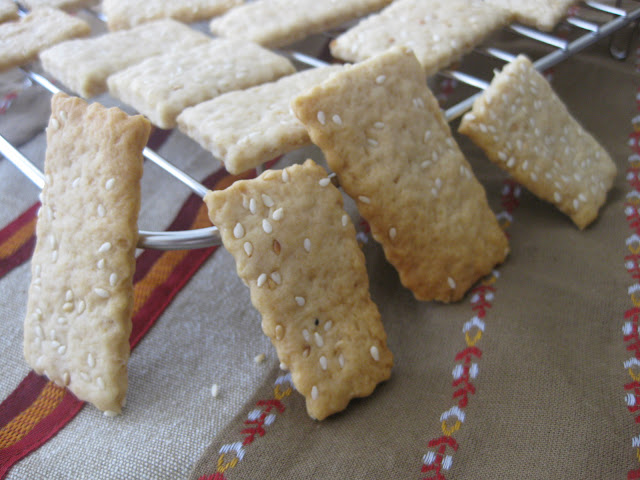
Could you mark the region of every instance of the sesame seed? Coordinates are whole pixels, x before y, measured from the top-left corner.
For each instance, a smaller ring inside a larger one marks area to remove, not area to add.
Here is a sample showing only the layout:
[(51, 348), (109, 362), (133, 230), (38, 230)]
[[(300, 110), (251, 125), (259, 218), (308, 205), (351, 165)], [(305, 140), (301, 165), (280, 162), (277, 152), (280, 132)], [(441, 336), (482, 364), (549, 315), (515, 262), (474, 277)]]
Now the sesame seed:
[(77, 309), (77, 313), (80, 314), (84, 311), (86, 305), (84, 301), (85, 300), (80, 300), (78, 303)]
[(245, 242), (243, 246), (245, 251), (246, 255), (250, 257), (252, 255), (253, 249), (253, 245), (249, 242)]
[(104, 269), (105, 265), (105, 259), (100, 259), (97, 263), (97, 268), (100, 269)]
[(435, 187), (431, 189), (431, 192), (434, 197), (437, 197), (438, 195), (438, 191)]
[(326, 121), (326, 119), (325, 115), (323, 111), (318, 111), (317, 116), (317, 118), (320, 124), (325, 125)]
[(57, 351), (59, 355), (64, 355), (66, 351), (67, 347), (66, 345), (62, 345), (58, 347)]
[(322, 336), (317, 332), (314, 332), (314, 338), (315, 342), (318, 347), (323, 347), (324, 343)]
[(271, 279), (278, 285), (279, 285), (282, 283), (282, 279), (280, 273), (276, 271), (270, 274)]
[(62, 376), (63, 383), (65, 386), (69, 384), (70, 382), (70, 376), (69, 372), (64, 372)]
[(52, 261), (53, 262), (55, 263), (57, 260), (58, 256), (58, 252), (57, 250), (53, 250), (51, 255)]
[(385, 126), (386, 125), (382, 122), (375, 122), (374, 125), (375, 128), (379, 129), (383, 129)]
[(118, 416), (118, 413), (114, 411), (108, 410), (103, 412), (104, 416), (110, 417), (114, 417)]
[(112, 273), (109, 278), (109, 282), (111, 286), (115, 286), (118, 280), (118, 276), (116, 273)]
[(97, 212), (100, 217), (104, 217), (106, 215), (106, 211), (105, 207), (101, 204), (99, 204), (97, 208)]
[(283, 325), (277, 325), (275, 328), (275, 336), (277, 340), (281, 340), (284, 336), (284, 330), (282, 326)]
[(374, 140), (376, 139), (367, 138), (367, 140), (368, 144), (375, 147), (379, 145), (378, 141)]
[(288, 370), (288, 366), (285, 363), (281, 362), (279, 366), (281, 370), (286, 371)]
[(67, 115), (66, 111), (62, 110), (59, 113), (60, 119), (64, 122), (66, 122), (67, 118), (68, 118)]
[(59, 341), (54, 340), (50, 342), (52, 347), (57, 349), (61, 345)]
[(442, 185), (442, 181), (438, 176), (435, 181), (436, 188), (440, 189)]
[(87, 364), (90, 368), (94, 368), (96, 364), (95, 360), (92, 354), (90, 352), (87, 356)]
[(391, 227), (389, 230), (389, 236), (391, 239), (395, 239), (397, 234), (397, 231), (395, 227)]
[(375, 361), (379, 361), (379, 357), (380, 359), (378, 348), (375, 346), (371, 346), (370, 351), (370, 353), (372, 357)]
[(515, 165), (515, 159), (516, 158), (512, 157), (508, 160), (507, 165), (508, 166), (506, 167), (511, 168)]
[(260, 287), (264, 285), (264, 284), (267, 280), (267, 276), (265, 273), (261, 273), (263, 274), (260, 274), (257, 280), (257, 286)]
[(211, 395), (215, 398), (217, 398), (219, 393), (219, 389), (218, 385), (214, 383), (211, 388)]
[(448, 138), (445, 140), (448, 146), (453, 147), (454, 147), (454, 142), (452, 138)]
[(72, 302), (65, 302), (62, 307), (63, 311), (67, 312), (71, 312), (74, 308), (74, 306)]
[(252, 214), (255, 214), (257, 210), (257, 205), (255, 199), (251, 198), (249, 204), (249, 209)]
[(273, 229), (271, 224), (267, 219), (263, 219), (262, 223), (262, 227), (265, 233), (269, 234), (272, 233)]
[(66, 291), (65, 296), (65, 300), (68, 301), (72, 301), (74, 297), (73, 294), (72, 289), (71, 291), (70, 289)]
[(49, 242), (52, 249), (56, 249), (57, 243), (55, 238), (54, 235), (49, 235)]
[(382, 84), (386, 80), (386, 76), (384, 75), (379, 75), (376, 79), (376, 83), (378, 84)]
[(318, 182), (320, 186), (325, 187), (329, 185), (330, 181), (330, 179), (328, 178), (324, 178), (320, 179), (319, 182)]
[(245, 231), (244, 228), (241, 223), (237, 223), (234, 228), (233, 230), (233, 234), (236, 239), (240, 239), (241, 238), (245, 235)]
[(554, 199), (556, 202), (560, 202), (562, 198), (559, 192), (554, 192)]
[(53, 339), (51, 340), (55, 340), (56, 334), (56, 333), (55, 329), (51, 329), (50, 332), (50, 337)]
[(306, 302), (305, 298), (300, 296), (296, 296), (295, 299), (296, 303), (300, 306), (304, 306)]
[(322, 369), (326, 371), (328, 367), (328, 363), (326, 358), (325, 356), (321, 356), (319, 359), (319, 362)]
[(77, 188), (81, 180), (79, 176), (72, 181), (72, 188)]
[(302, 332), (303, 337), (305, 341), (309, 342), (310, 340), (310, 335), (308, 330), (307, 329), (303, 329)]
[(579, 201), (576, 199), (574, 199), (572, 203), (573, 203), (573, 208), (577, 210), (579, 207)]
[(317, 386), (314, 385), (311, 390), (311, 396), (313, 400), (317, 400), (319, 394)]
[(430, 160), (426, 160), (421, 163), (421, 168), (425, 168), (429, 166), (432, 162)]
[(106, 252), (110, 250), (112, 246), (110, 242), (105, 242), (99, 247), (98, 252), (98, 253), (102, 253)]
[(282, 179), (285, 183), (289, 181), (289, 175), (287, 171), (286, 170), (282, 170)]
[(579, 200), (583, 202), (586, 202), (587, 200), (586, 196), (582, 193), (581, 192), (578, 196)]
[(412, 100), (413, 104), (416, 108), (422, 108), (425, 106), (423, 101), (422, 98), (417, 97)]
[(358, 200), (363, 203), (368, 204), (372, 203), (371, 202), (370, 198), (366, 196), (361, 196), (363, 195), (359, 196), (358, 195)]
[(343, 213), (341, 220), (342, 226), (345, 227), (347, 226), (349, 222), (349, 218), (348, 215), (344, 214)]
[(39, 337), (35, 337), (33, 341), (34, 341), (35, 344), (38, 348), (41, 344), (41, 338)]
[(332, 327), (333, 324), (332, 321), (327, 321), (324, 326), (324, 330), (327, 331), (329, 331)]
[(435, 150), (433, 150), (432, 153), (432, 158), (433, 162), (437, 162), (439, 159), (439, 153)]
[(336, 114), (335, 113), (332, 117), (333, 122), (337, 124), (337, 125), (341, 125), (343, 124), (342, 120), (340, 116)]
[(110, 295), (108, 291), (102, 288), (97, 287), (95, 288), (94, 289), (94, 293), (100, 297), (105, 298), (109, 298)]
[(261, 196), (263, 203), (266, 207), (271, 207), (274, 205), (274, 201), (271, 198), (271, 197), (265, 194), (262, 194)]
[(507, 159), (507, 154), (505, 152), (501, 151), (499, 151), (497, 155), (498, 155), (498, 158), (502, 161), (506, 161)]
[(67, 321), (65, 317), (60, 317), (57, 319), (57, 323), (61, 325), (65, 324)]
[(483, 133), (487, 133), (488, 129), (487, 129), (486, 125), (481, 123), (480, 125), (479, 123), (479, 128)]
[(50, 123), (53, 130), (57, 130), (60, 126), (59, 122), (58, 121), (55, 117), (52, 117)]
[(107, 190), (111, 190), (113, 187), (115, 183), (115, 179), (114, 178), (110, 178), (110, 179), (106, 181), (105, 185), (105, 189)]
[(530, 175), (530, 177), (534, 182), (538, 180), (538, 177), (536, 173), (532, 172)]
[(254, 357), (254, 362), (257, 364), (263, 363), (265, 361), (266, 357), (267, 356), (263, 353), (261, 353)]
[(450, 287), (450, 288), (454, 289), (456, 288), (456, 284), (455, 280), (451, 277), (448, 277), (448, 280), (447, 280)]
[(339, 364), (341, 368), (343, 368), (345, 363), (345, 362), (343, 354), (340, 354), (338, 358)]
[(305, 238), (303, 243), (304, 249), (308, 252), (310, 252), (311, 248), (311, 242), (309, 238)]

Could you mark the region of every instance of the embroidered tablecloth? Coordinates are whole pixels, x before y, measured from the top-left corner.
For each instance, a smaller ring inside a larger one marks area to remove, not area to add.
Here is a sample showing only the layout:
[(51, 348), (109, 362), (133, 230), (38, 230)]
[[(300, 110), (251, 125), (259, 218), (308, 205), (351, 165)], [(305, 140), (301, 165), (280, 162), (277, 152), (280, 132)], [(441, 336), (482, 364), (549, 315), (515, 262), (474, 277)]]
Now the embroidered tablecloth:
[[(604, 41), (546, 74), (573, 114), (610, 152), (620, 171), (597, 222), (580, 232), (566, 216), (514, 183), (465, 138), (456, 137), (488, 195), (489, 201), (510, 239), (511, 253), (507, 261), (473, 288), (460, 303), (449, 305), (416, 301), (401, 283), (349, 203), (366, 257), (373, 300), (378, 304), (396, 361), (391, 380), (379, 386), (371, 397), (351, 402), (347, 410), (322, 422), (311, 421), (261, 329), (259, 315), (250, 305), (249, 292), (236, 275), (233, 260), (223, 248), (173, 252), (139, 251), (135, 281), (135, 306), (128, 402), (123, 415), (112, 419), (30, 372), (20, 354), (38, 190), (6, 160), (0, 163), (0, 479), (189, 479), (193, 480), (375, 478), (481, 479), (640, 478), (640, 106), (635, 52), (625, 63), (611, 60)], [(14, 73), (0, 76), (0, 133), (15, 142), (28, 157), (41, 165), (49, 96)], [(142, 185), (141, 229), (180, 229), (208, 225), (201, 201), (156, 166), (146, 163)], [(178, 132), (157, 132), (151, 138), (159, 152), (211, 188), (223, 188), (233, 181), (208, 154)], [(439, 96), (452, 98), (469, 93), (464, 88), (437, 78), (432, 84)], [(320, 151), (310, 147), (280, 159), (276, 168), (311, 157), (322, 162)], [(210, 393), (213, 384), (219, 385), (217, 398)]]

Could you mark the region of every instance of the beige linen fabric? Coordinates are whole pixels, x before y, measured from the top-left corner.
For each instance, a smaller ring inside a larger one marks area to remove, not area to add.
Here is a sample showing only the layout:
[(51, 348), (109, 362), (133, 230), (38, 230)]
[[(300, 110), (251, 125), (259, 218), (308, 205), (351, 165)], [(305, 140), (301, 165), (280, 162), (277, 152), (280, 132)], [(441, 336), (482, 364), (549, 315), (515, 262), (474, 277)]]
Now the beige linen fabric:
[[(445, 451), (451, 457), (446, 479), (625, 478), (628, 471), (640, 467), (631, 440), (639, 431), (624, 402), (629, 375), (622, 364), (631, 356), (623, 341), (624, 312), (632, 306), (626, 291), (633, 282), (624, 265), (630, 231), (624, 213), (630, 120), (638, 114), (635, 97), (640, 80), (631, 58), (624, 64), (608, 59), (604, 42), (554, 70), (553, 86), (578, 120), (608, 149), (621, 171), (597, 222), (581, 233), (559, 211), (522, 190), (510, 227), (511, 255), (500, 269), (482, 337), (476, 343), (483, 356), (474, 360), (478, 369), (464, 419), (453, 436), (460, 447)], [(249, 292), (236, 275), (231, 256), (221, 248), (202, 266), (131, 355), (129, 400), (122, 416), (112, 420), (86, 407), (60, 433), (9, 471), (8, 479), (40, 478), (65, 479), (194, 479), (215, 473), (221, 447), (243, 441), (245, 422), (259, 400), (273, 398), (274, 382), (280, 373), (274, 351), (261, 332), (258, 313), (250, 306)], [(428, 442), (443, 436), (441, 416), (455, 405), (452, 383), (456, 355), (467, 346), (463, 326), (473, 318), (472, 295), (453, 305), (419, 302), (403, 287), (378, 246), (370, 240), (364, 247), (374, 300), (378, 305), (397, 362), (390, 379), (369, 398), (353, 402), (345, 412), (319, 424), (307, 417), (302, 396), (294, 392), (282, 400), (285, 408), (245, 450), (243, 459), (224, 473), (226, 479), (424, 478), (423, 463), (435, 449)], [(3, 365), (0, 394), (4, 399), (29, 371), (20, 354), (29, 266), (27, 262), (0, 281), (0, 356)], [(189, 192), (151, 164), (146, 164), (142, 185), (141, 226), (146, 229), (165, 228)], [(0, 160), (0, 227), (5, 225), (37, 200), (37, 190), (5, 160)], [(175, 131), (160, 152), (199, 179), (219, 166), (194, 143)], [(478, 149), (462, 138), (461, 147), (488, 194), (491, 208), (500, 213), (504, 174), (488, 162)], [(43, 156), (43, 139), (39, 136), (24, 146), (23, 152), (40, 162)], [(277, 167), (312, 156), (321, 159), (316, 148), (288, 155)], [(9, 129), (11, 115), (0, 115), (0, 133)], [(209, 387), (219, 384), (219, 396), (213, 399)], [(455, 417), (448, 416), (445, 428), (455, 428)], [(254, 363), (255, 355), (266, 353), (265, 363)]]

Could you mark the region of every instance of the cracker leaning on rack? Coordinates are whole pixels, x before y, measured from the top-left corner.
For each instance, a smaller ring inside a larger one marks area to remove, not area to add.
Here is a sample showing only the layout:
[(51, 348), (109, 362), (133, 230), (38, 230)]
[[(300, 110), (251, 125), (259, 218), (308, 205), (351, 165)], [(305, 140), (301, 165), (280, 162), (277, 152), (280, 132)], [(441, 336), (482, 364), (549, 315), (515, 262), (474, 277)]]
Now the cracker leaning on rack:
[(137, 220), (140, 203), (140, 180), (142, 173), (142, 152), (150, 132), (150, 125), (142, 116), (130, 117), (117, 108), (108, 109), (98, 104), (88, 105), (80, 99), (56, 93), (52, 100), (52, 113), (47, 130), (47, 146), (45, 164), (45, 182), (36, 229), (37, 240), (31, 264), (32, 277), (24, 326), (24, 356), (31, 367), (59, 385), (68, 387), (78, 398), (92, 403), (108, 415), (118, 414), (123, 406), (127, 389), (127, 367), (133, 298), (132, 278), (135, 267), (134, 256), (138, 234)]
[(457, 145), (435, 98), (426, 85), (424, 73), (412, 50), (396, 47), (383, 54), (345, 69), (295, 99), (292, 105), (294, 112), (307, 128), (312, 141), (321, 148), (331, 169), (337, 174), (341, 186), (356, 202), (360, 213), (370, 224), (373, 237), (382, 244), (387, 258), (399, 272), (401, 281), (419, 300), (457, 301), (477, 281), (505, 259), (508, 252), (508, 242), (487, 202), (486, 194)]
[(371, 300), (364, 256), (357, 244), (355, 228), (344, 210), (342, 195), (331, 183), (324, 169), (308, 159), (303, 165), (295, 165), (280, 171), (268, 170), (254, 180), (239, 181), (226, 189), (209, 192), (205, 198), (212, 222), (219, 227), (225, 248), (235, 257), (238, 275), (250, 289), (252, 303), (262, 315), (262, 328), (276, 348), (280, 361), (291, 370), (294, 386), (305, 397), (308, 415), (319, 420), (344, 409), (352, 398), (370, 395), (378, 383), (389, 378), (393, 362), (392, 355), (386, 345), (386, 336), (377, 307)]
[(540, 198), (552, 203), (571, 218), (581, 230), (595, 220), (616, 175), (616, 168), (611, 158), (601, 145), (571, 116), (566, 107), (553, 91), (550, 85), (525, 56), (520, 55), (517, 59), (507, 65), (494, 78), (491, 84), (475, 102), (471, 111), (464, 116), (459, 131), (468, 136), (485, 151), (490, 160), (511, 174), (515, 179)]

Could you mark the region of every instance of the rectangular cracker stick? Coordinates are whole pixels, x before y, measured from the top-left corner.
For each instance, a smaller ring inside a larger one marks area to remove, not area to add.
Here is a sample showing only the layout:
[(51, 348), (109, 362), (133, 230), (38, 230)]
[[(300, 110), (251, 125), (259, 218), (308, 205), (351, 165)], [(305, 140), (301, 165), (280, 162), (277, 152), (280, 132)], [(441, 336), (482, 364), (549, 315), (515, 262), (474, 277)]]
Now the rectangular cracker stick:
[(156, 125), (167, 130), (176, 126), (176, 116), (186, 108), (208, 100), (228, 91), (242, 89), (273, 80), (294, 73), (295, 69), (288, 59), (248, 41), (219, 38), (184, 50), (176, 50), (150, 58), (113, 75), (108, 78), (108, 85), (110, 93), (148, 117)]
[(331, 169), (336, 173), (343, 189), (355, 200), (362, 216), (369, 222), (374, 239), (382, 244), (386, 257), (398, 271), (402, 282), (420, 300), (437, 300), (445, 302), (459, 300), (471, 286), (506, 257), (508, 249), (507, 240), (487, 202), (486, 194), (454, 140), (436, 100), (427, 87), (421, 67), (412, 52), (406, 48), (395, 47), (387, 52), (343, 71), (295, 99), (292, 106), (296, 115), (306, 126), (313, 142), (321, 148)]
[(107, 109), (98, 104), (88, 105), (78, 98), (56, 93), (52, 100), (52, 113), (47, 130), (47, 147), (45, 163), (46, 181), (36, 228), (37, 240), (31, 266), (32, 276), (24, 325), (24, 353), (26, 361), (39, 374), (44, 374), (58, 385), (67, 386), (78, 398), (90, 402), (110, 416), (120, 412), (127, 391), (127, 367), (133, 298), (132, 278), (135, 267), (134, 255), (137, 241), (137, 218), (140, 205), (140, 178), (142, 174), (142, 152), (150, 132), (150, 125), (142, 116), (130, 117), (117, 108)]
[(273, 48), (283, 46), (338, 26), (348, 21), (378, 10), (389, 4), (392, 0), (341, 0), (337, 1), (297, 0), (257, 0), (231, 10), (224, 15), (212, 20), (209, 27), (213, 33), (220, 36), (246, 39)]
[(471, 50), (489, 34), (507, 24), (512, 17), (506, 10), (487, 4), (480, 0), (450, 0), (446, 2), (438, 0), (398, 0), (378, 14), (370, 16), (331, 42), (330, 47), (332, 55), (343, 60), (357, 62), (361, 61), (383, 52), (393, 46), (405, 46), (411, 48), (423, 67), (427, 75), (432, 75), (442, 68), (457, 60)]
[(87, 35), (91, 32), (89, 25), (83, 21), (59, 10), (47, 7), (37, 9), (18, 20), (4, 23), (0, 25), (0, 72), (18, 66), (26, 64), (36, 59), (39, 52), (51, 46), (68, 39)]
[(0, 0), (0, 22), (4, 22), (9, 20), (18, 19), (18, 9), (16, 3), (12, 0)]
[(44, 70), (59, 80), (68, 88), (86, 98), (92, 97), (107, 90), (106, 80), (108, 76), (152, 56), (160, 54), (172, 49), (181, 50), (210, 40), (207, 36), (185, 25), (169, 19), (144, 24), (127, 31), (108, 33), (98, 37), (65, 42), (42, 52), (40, 56)]
[(290, 102), (298, 94), (341, 70), (342, 66), (331, 66), (308, 70), (282, 78), (276, 82), (265, 84), (242, 91), (227, 93), (216, 98), (185, 110), (177, 119), (180, 130), (196, 141), (224, 163), (227, 170), (232, 173), (237, 174), (257, 166), (280, 155), (310, 143), (309, 137), (305, 128), (295, 117), (290, 109)]
[(575, 120), (544, 78), (525, 56), (521, 55), (495, 76), (489, 88), (474, 103), (472, 110), (463, 117), (459, 131), (468, 136), (485, 151), (490, 160), (509, 173), (519, 182), (537, 196), (552, 203), (571, 218), (581, 230), (596, 218), (616, 175), (616, 167), (609, 155), (587, 131)]
[(107, 19), (107, 25), (110, 30), (127, 29), (149, 21), (165, 18), (170, 18), (187, 23), (210, 19), (242, 3), (242, 0), (183, 0), (179, 1), (171, 0), (102, 0), (102, 10)]
[(578, 0), (538, 0), (534, 1), (528, 0), (484, 0), (488, 3), (508, 10), (514, 15), (514, 19), (517, 21), (544, 31), (551, 31), (566, 14), (570, 6), (576, 3)]
[(291, 370), (294, 387), (305, 397), (308, 415), (319, 420), (344, 409), (352, 398), (370, 395), (378, 383), (389, 378), (393, 362), (392, 355), (386, 345), (386, 336), (377, 307), (371, 300), (364, 257), (356, 241), (355, 229), (344, 209), (341, 194), (331, 183), (324, 169), (308, 159), (303, 165), (295, 165), (280, 171), (266, 171), (257, 179), (237, 182), (227, 189), (208, 193), (205, 198), (211, 220), (220, 230), (225, 248), (234, 256), (239, 276), (250, 289), (252, 303), (262, 316), (262, 329), (276, 347), (279, 360)]
[(27, 9), (31, 10), (45, 6), (47, 6), (64, 10), (70, 11), (74, 10), (91, 5), (93, 3), (97, 3), (93, 0), (23, 0), (23, 4), (27, 7)]

